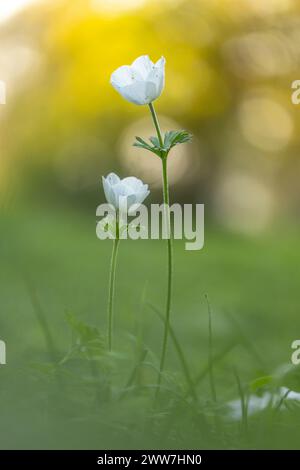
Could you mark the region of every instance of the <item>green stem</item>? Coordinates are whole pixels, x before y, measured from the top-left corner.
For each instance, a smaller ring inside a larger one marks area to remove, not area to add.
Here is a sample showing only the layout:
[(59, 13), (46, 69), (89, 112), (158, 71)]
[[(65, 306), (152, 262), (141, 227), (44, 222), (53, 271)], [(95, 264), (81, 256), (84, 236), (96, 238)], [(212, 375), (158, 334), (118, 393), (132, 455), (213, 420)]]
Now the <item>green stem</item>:
[(209, 355), (208, 359), (209, 369), (209, 376), (211, 391), (212, 397), (214, 402), (217, 402), (217, 398), (213, 369), (213, 345), (212, 324), (212, 316), (211, 307), (208, 296), (209, 295), (205, 294), (205, 298), (207, 303), (208, 313), (208, 322), (209, 344)]
[(115, 281), (116, 265), (118, 248), (119, 242), (119, 238), (113, 239), (113, 246), (111, 259), (109, 279), (109, 284), (108, 307), (108, 347), (110, 352), (112, 349), (112, 339), (113, 317), (113, 305), (114, 301)]
[[(197, 397), (193, 381), (191, 377), (187, 361), (184, 354), (182, 349), (173, 329), (169, 323), (169, 332), (179, 359), (181, 363), (183, 371), (184, 372), (189, 389), (187, 394), (191, 394), (195, 402), (197, 401)], [(148, 303), (149, 307), (158, 315), (160, 319), (164, 322), (164, 318), (160, 311), (154, 306), (152, 304)]]
[(41, 329), (43, 333), (48, 351), (49, 356), (53, 363), (56, 364), (58, 359), (58, 355), (55, 347), (52, 335), (50, 331), (49, 324), (48, 326), (47, 316), (44, 311), (41, 304), (34, 286), (30, 282), (27, 278), (26, 280), (27, 286), (31, 302), (34, 310), (36, 314), (37, 319), (40, 324)]
[[(173, 256), (173, 249), (170, 219), (169, 200), (169, 190), (167, 164), (167, 153), (163, 150), (161, 153), (163, 184), (163, 199), (165, 207), (165, 218), (167, 233), (168, 269), (167, 294), (165, 314), (164, 330), (162, 350), (160, 362), (159, 372), (156, 395), (158, 395), (160, 387), (162, 375), (164, 369), (167, 347), (169, 330), (170, 320), (172, 289)], [(159, 142), (162, 148), (163, 146), (163, 141), (158, 119), (152, 102), (149, 106)]]
[(150, 110), (151, 114), (154, 124), (157, 134), (158, 139), (161, 147), (163, 147), (163, 142), (162, 135), (159, 123), (154, 106), (152, 102), (149, 105)]
[(167, 164), (167, 160), (163, 158), (162, 162), (163, 176), (163, 185), (164, 203), (167, 207), (166, 208), (166, 221), (168, 238), (167, 239), (168, 263), (168, 275), (167, 292), (165, 320), (164, 334), (162, 352), (160, 366), (160, 370), (159, 385), (161, 378), (161, 374), (164, 368), (165, 359), (168, 337), (171, 307), (172, 285), (173, 258), (173, 248), (172, 243), (170, 222), (169, 199), (169, 189), (168, 185)]

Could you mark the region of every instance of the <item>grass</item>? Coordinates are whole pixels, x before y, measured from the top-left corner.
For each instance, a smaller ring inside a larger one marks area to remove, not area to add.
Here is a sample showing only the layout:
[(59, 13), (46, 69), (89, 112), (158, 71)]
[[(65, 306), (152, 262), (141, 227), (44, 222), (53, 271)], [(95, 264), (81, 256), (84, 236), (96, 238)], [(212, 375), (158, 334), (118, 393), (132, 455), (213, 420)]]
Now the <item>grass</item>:
[[(116, 283), (115, 324), (115, 340), (113, 353), (107, 353), (105, 345), (108, 277), (111, 242), (96, 240), (94, 206), (84, 213), (80, 209), (46, 207), (30, 204), (1, 214), (1, 254), (0, 287), (1, 303), (0, 338), (7, 344), (7, 366), (0, 366), (1, 388), (1, 448), (299, 448), (299, 409), (297, 403), (282, 398), (279, 405), (250, 416), (247, 409), (248, 394), (262, 395), (266, 389), (275, 393), (277, 385), (286, 385), (285, 379), (263, 381), (262, 377), (272, 377), (279, 367), (290, 362), (292, 341), (300, 337), (299, 300), (299, 271), (300, 257), (297, 232), (278, 230), (258, 238), (250, 238), (225, 233), (214, 227), (207, 227), (205, 249), (198, 252), (186, 252), (182, 242), (175, 241), (175, 269), (172, 326), (159, 403), (153, 404), (163, 335), (161, 315), (165, 301), (166, 274), (165, 269), (166, 245), (160, 241), (125, 241), (120, 243)], [(228, 415), (226, 404), (232, 400), (241, 400), (241, 419), (236, 421)], [(294, 373), (292, 390), (300, 389), (300, 379)], [(209, 318), (205, 295), (209, 296), (211, 310)]]

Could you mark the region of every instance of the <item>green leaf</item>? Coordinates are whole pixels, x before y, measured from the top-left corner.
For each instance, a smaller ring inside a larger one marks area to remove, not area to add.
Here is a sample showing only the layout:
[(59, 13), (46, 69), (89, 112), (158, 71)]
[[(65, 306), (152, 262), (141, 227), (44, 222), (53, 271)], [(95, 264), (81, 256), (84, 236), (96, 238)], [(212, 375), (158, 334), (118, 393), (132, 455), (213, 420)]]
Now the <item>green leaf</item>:
[(140, 137), (136, 137), (136, 141), (133, 145), (137, 147), (144, 148), (144, 149), (152, 152), (160, 157), (167, 156), (172, 147), (176, 145), (188, 142), (192, 140), (192, 135), (186, 131), (182, 130), (176, 131), (167, 131), (164, 137), (163, 147), (161, 147), (158, 137), (152, 136), (149, 139), (150, 143), (147, 142)]
[(164, 137), (164, 149), (169, 150), (176, 145), (184, 143), (189, 142), (192, 140), (192, 135), (186, 131), (184, 130), (180, 130), (176, 131), (167, 131)]
[(136, 136), (136, 140), (137, 140), (139, 144), (147, 147), (150, 147), (150, 145), (144, 140), (140, 137)]
[(73, 346), (70, 352), (70, 357), (79, 356), (86, 358), (91, 359), (102, 356), (105, 350), (105, 344), (104, 339), (98, 328), (89, 325), (77, 319), (74, 315), (70, 313), (66, 313), (66, 318), (67, 322), (71, 329), (73, 333)]
[(274, 377), (270, 375), (266, 376), (259, 377), (250, 383), (250, 387), (253, 392), (257, 392), (259, 390), (269, 386), (270, 384), (271, 386), (274, 382)]
[(136, 142), (134, 142), (133, 146), (143, 148), (155, 154), (160, 157), (161, 157), (161, 154), (162, 150), (160, 147), (155, 144), (157, 144), (156, 139), (155, 137), (151, 137), (150, 140), (153, 145), (151, 145), (141, 138), (137, 136), (136, 138)]
[(149, 139), (151, 143), (152, 143), (154, 147), (159, 148), (160, 148), (160, 144), (158, 138), (155, 136), (151, 136)]

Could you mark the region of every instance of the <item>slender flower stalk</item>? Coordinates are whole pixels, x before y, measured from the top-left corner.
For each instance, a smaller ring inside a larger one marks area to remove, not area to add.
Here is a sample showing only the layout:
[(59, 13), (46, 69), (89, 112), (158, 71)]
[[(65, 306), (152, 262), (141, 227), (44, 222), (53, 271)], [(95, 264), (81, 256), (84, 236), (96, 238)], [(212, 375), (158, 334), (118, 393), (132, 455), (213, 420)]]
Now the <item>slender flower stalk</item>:
[[(149, 105), (150, 110), (151, 114), (154, 124), (159, 142), (161, 149), (163, 146), (163, 142), (162, 135), (158, 119), (154, 106), (155, 105), (151, 102)], [(163, 156), (162, 154), (161, 157)]]
[(113, 341), (113, 327), (114, 305), (115, 284), (117, 256), (120, 239), (124, 230), (128, 230), (128, 225), (122, 226), (122, 218), (124, 214), (131, 215), (131, 211), (138, 208), (139, 206), (149, 194), (148, 185), (144, 183), (136, 177), (132, 176), (121, 179), (114, 173), (110, 173), (107, 177), (102, 177), (103, 188), (107, 201), (115, 211), (115, 215), (112, 221), (106, 216), (101, 222), (103, 226), (113, 239), (113, 245), (110, 268), (109, 279), (108, 304), (108, 348), (111, 352)]
[(162, 375), (164, 369), (170, 325), (170, 321), (172, 290), (173, 254), (173, 249), (169, 202), (168, 170), (167, 165), (168, 155), (172, 148), (179, 144), (182, 144), (190, 141), (192, 137), (186, 130), (174, 130), (166, 132), (163, 137), (153, 103), (161, 94), (164, 88), (165, 82), (165, 60), (163, 56), (155, 63), (150, 60), (149, 56), (145, 55), (139, 57), (130, 65), (123, 65), (113, 72), (111, 76), (111, 83), (121, 96), (128, 101), (137, 105), (149, 105), (149, 107), (156, 131), (157, 137), (150, 137), (149, 142), (136, 135), (136, 140), (133, 145), (136, 147), (142, 148), (158, 156), (162, 162), (163, 191), (164, 211), (164, 225), (167, 232), (168, 264), (168, 276), (166, 305), (164, 321), (164, 330), (163, 341), (156, 395), (159, 393)]
[(116, 271), (116, 267), (118, 248), (120, 240), (117, 238), (113, 240), (113, 247), (112, 251), (110, 268), (109, 279), (108, 307), (108, 348), (110, 352), (112, 350), (113, 334), (112, 335), (113, 329), (113, 321), (114, 301), (115, 285)]
[[(172, 291), (173, 258), (173, 248), (171, 228), (169, 204), (169, 188), (168, 179), (167, 158), (167, 154), (163, 149), (161, 152), (163, 187), (163, 198), (165, 210), (165, 221), (167, 233), (168, 267), (167, 293), (165, 313), (164, 332), (162, 350), (160, 361), (157, 392), (158, 395), (162, 374), (164, 369), (167, 346), (170, 321)], [(153, 103), (150, 103), (149, 106), (151, 114), (157, 134), (157, 136), (161, 148), (163, 148), (163, 141), (159, 123)]]

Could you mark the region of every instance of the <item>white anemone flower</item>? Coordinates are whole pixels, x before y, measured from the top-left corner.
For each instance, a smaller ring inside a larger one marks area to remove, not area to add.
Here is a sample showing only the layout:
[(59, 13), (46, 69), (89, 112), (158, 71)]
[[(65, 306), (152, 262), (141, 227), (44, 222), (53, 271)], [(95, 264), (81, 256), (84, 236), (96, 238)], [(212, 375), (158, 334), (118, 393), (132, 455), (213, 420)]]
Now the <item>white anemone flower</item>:
[(111, 74), (111, 84), (126, 100), (137, 105), (148, 105), (160, 96), (164, 87), (165, 79), (165, 58), (161, 57), (155, 64), (151, 61), (148, 55), (139, 56), (131, 65), (125, 65), (120, 67)]
[(115, 173), (110, 173), (106, 178), (102, 177), (104, 193), (108, 203), (114, 206), (114, 208), (122, 213), (126, 212), (130, 215), (138, 208), (149, 194), (150, 192), (147, 184), (145, 184), (139, 179), (133, 176), (127, 177), (121, 180)]

